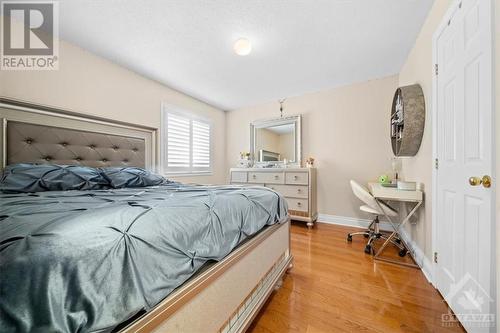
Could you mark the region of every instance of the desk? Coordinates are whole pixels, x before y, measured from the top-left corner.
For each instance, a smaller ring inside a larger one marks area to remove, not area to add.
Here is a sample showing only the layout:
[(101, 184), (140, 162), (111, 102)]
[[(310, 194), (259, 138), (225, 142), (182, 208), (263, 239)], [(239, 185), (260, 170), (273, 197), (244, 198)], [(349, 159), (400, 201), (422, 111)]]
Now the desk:
[[(401, 241), (402, 245), (406, 248), (407, 252), (415, 262), (415, 259), (409, 248), (401, 236), (400, 232), (404, 226), (416, 212), (423, 202), (423, 192), (419, 190), (410, 191), (406, 190), (402, 190), (392, 187), (385, 187), (378, 183), (369, 183), (369, 189), (376, 201), (380, 211), (382, 211), (394, 230), (375, 255), (373, 259), (411, 267), (418, 268), (418, 265), (410, 263), (402, 262), (382, 257), (381, 254), (393, 238), (397, 236)], [(391, 201), (415, 203), (415, 205), (405, 218), (399, 223), (394, 223), (381, 207), (380, 203), (386, 201)]]

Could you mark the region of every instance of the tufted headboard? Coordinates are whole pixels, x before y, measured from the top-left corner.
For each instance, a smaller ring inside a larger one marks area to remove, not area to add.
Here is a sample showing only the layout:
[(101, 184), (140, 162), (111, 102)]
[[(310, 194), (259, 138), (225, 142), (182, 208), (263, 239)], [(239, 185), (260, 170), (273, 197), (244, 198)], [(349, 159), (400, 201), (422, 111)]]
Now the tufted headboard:
[(156, 131), (153, 129), (120, 123), (116, 123), (67, 113), (50, 111), (39, 108), (16, 106), (0, 103), (1, 141), (0, 149), (2, 160), (2, 166), (18, 163), (45, 163), (71, 165), (82, 165), (94, 167), (121, 166), (135, 166), (154, 170), (156, 164), (155, 157), (155, 141)]
[(145, 139), (113, 135), (47, 126), (12, 121), (7, 123), (7, 164), (24, 163), (22, 162), (61, 164), (77, 164), (94, 167), (125, 166), (145, 167)]

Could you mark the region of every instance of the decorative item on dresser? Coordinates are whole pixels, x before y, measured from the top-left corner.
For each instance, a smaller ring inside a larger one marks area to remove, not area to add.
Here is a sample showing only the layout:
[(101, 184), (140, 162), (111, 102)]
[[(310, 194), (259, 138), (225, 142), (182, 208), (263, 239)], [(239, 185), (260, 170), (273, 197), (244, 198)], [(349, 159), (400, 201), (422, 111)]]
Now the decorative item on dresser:
[(230, 180), (231, 184), (247, 185), (259, 185), (268, 187), (278, 192), (284, 196), (288, 204), (289, 212), (292, 220), (306, 221), (309, 228), (313, 227), (318, 215), (317, 211), (316, 188), (316, 168), (230, 168)]

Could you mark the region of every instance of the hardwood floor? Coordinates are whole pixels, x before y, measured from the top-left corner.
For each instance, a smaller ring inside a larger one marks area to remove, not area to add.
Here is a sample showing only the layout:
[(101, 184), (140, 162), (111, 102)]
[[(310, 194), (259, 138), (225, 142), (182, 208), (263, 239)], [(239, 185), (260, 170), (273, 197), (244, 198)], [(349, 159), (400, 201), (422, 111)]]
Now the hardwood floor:
[[(428, 282), (420, 270), (378, 262), (374, 263), (372, 257), (363, 252), (366, 240), (362, 237), (355, 237), (352, 243), (346, 243), (346, 234), (359, 229), (323, 224), (319, 223), (310, 231), (302, 224), (292, 224), (292, 251), (295, 259), (293, 268), (285, 277), (282, 287), (272, 295), (247, 332), (305, 332), (309, 333), (326, 332), (465, 332), (461, 327), (442, 327), (441, 314), (449, 312), (447, 306), (439, 294)], [(389, 255), (397, 256), (395, 248), (390, 246)]]

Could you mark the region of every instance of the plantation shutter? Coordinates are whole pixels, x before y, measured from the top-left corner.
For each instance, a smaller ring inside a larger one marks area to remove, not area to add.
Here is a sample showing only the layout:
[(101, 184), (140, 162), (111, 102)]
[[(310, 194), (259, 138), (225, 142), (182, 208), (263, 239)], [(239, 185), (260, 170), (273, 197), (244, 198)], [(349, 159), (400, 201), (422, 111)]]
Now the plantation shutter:
[(204, 173), (211, 172), (211, 122), (199, 119), (192, 115), (166, 111), (164, 114), (164, 125), (163, 144), (165, 148), (164, 165), (165, 172), (169, 174), (181, 174)]
[(193, 149), (192, 160), (193, 164), (193, 168), (210, 169), (210, 126), (208, 123), (197, 121), (192, 121), (192, 135), (193, 141), (192, 145)]

